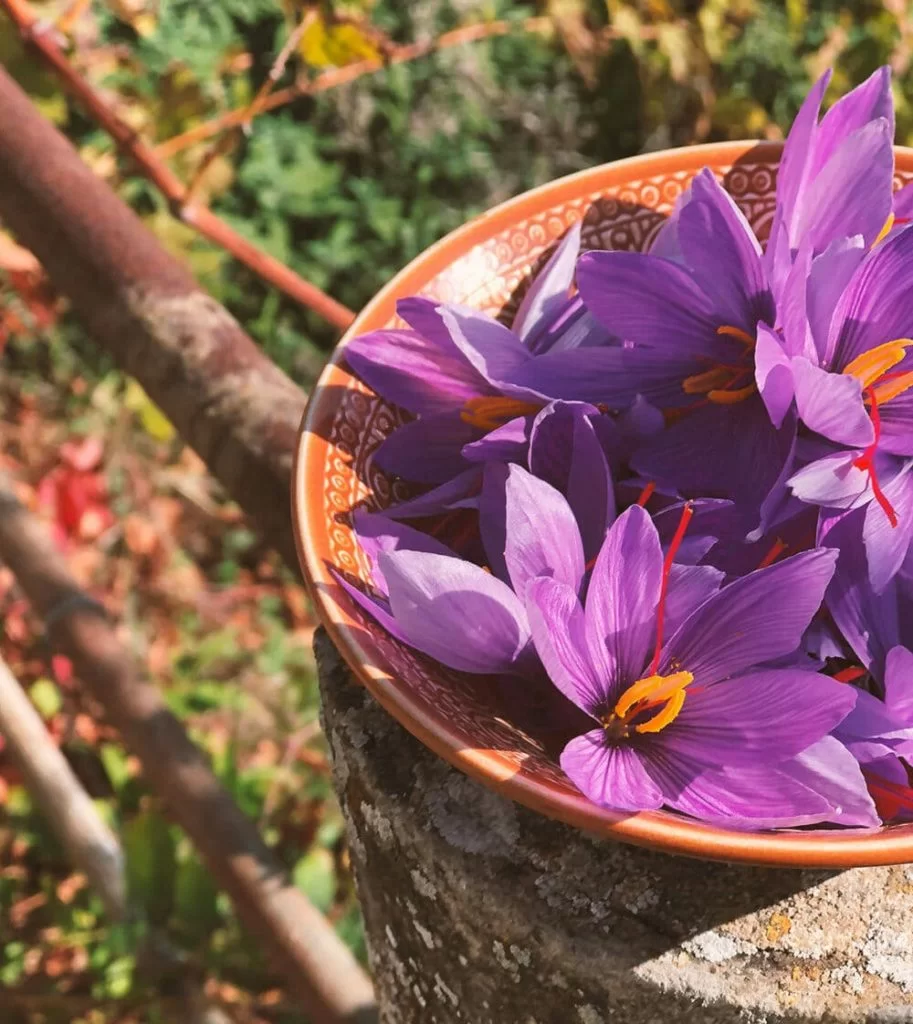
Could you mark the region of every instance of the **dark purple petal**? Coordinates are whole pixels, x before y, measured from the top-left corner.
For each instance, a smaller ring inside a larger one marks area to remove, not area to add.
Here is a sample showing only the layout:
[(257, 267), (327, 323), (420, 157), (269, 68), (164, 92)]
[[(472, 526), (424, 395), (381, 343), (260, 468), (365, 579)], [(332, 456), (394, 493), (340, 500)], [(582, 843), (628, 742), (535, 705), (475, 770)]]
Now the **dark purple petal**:
[(529, 581), (542, 576), (550, 577), (578, 591), (583, 580), (585, 562), (581, 538), (573, 512), (564, 497), (548, 483), (535, 477), (519, 466), (509, 466), (506, 487), (506, 542), (504, 556), (511, 583), (515, 592), (523, 598)]
[(885, 692), (885, 702), (895, 716), (913, 724), (913, 652), (903, 646), (898, 646), (891, 649), (887, 655), (884, 686)]
[(761, 262), (761, 247), (745, 217), (709, 169), (705, 168), (692, 180), (689, 201), (682, 206), (678, 226), (679, 242), (683, 260), (710, 301), (721, 322), (751, 331), (759, 321), (773, 323), (773, 302)]
[[(578, 286), (588, 308), (611, 333), (630, 342), (662, 350), (672, 358), (699, 357), (724, 362), (737, 350), (734, 344), (716, 334), (716, 329), (724, 323), (709, 296), (704, 293), (687, 270), (670, 261), (648, 254), (620, 251), (594, 252), (582, 254), (577, 269)], [(707, 253), (707, 259), (713, 261), (707, 272), (717, 269), (713, 254)]]
[[(676, 719), (656, 737), (666, 751), (704, 767), (751, 766), (763, 763), (777, 763), (793, 758), (828, 734), (850, 713), (857, 699), (854, 689), (817, 673), (796, 669), (778, 669), (754, 672), (714, 684), (706, 685), (704, 674), (696, 670), (694, 681), (687, 690), (683, 707)], [(682, 665), (693, 672), (687, 661)]]
[(509, 469), (508, 465), (503, 463), (489, 463), (485, 466), (479, 502), (479, 527), (482, 542), (489, 565), (495, 576), (505, 582), (510, 582), (504, 555), (506, 544), (506, 487)]
[(570, 227), (543, 268), (536, 275), (517, 311), (512, 327), (515, 334), (524, 341), (550, 321), (562, 310), (574, 279), (574, 271), (580, 247), (581, 221)]
[(462, 452), (464, 458), (472, 462), (482, 463), (491, 461), (506, 462), (525, 462), (526, 458), (532, 425), (534, 417), (530, 415), (513, 419), (488, 433), (483, 437), (465, 446)]
[(803, 357), (796, 357), (791, 362), (793, 384), (799, 417), (808, 428), (833, 441), (856, 448), (866, 448), (874, 439), (874, 429), (863, 402), (861, 382), (855, 377), (840, 373), (831, 373), (814, 365)]
[(774, 427), (780, 428), (794, 398), (794, 387), (791, 363), (778, 336), (763, 324), (758, 324), (755, 354), (755, 377), (758, 389)]
[[(913, 455), (913, 388), (898, 395), (879, 407), (881, 419), (881, 436), (879, 442), (879, 451), (904, 456)], [(909, 369), (908, 364), (904, 369)]]
[(644, 509), (634, 506), (624, 512), (611, 527), (593, 569), (586, 602), (586, 627), (591, 661), (605, 677), (633, 683), (640, 677), (647, 663), (655, 632), (656, 611), (661, 587), (663, 557), (656, 530)]
[(384, 515), (391, 519), (402, 519), (419, 518), (464, 508), (472, 508), (477, 507), (482, 474), (482, 467), (473, 467), (440, 485), (414, 498), (399, 503), (384, 510)]
[(617, 695), (612, 680), (597, 672), (590, 662), (586, 641), (584, 612), (575, 589), (551, 579), (541, 578), (530, 583), (526, 590), (526, 604), (531, 632), (536, 650), (550, 679), (565, 697), (588, 714), (597, 719), (613, 705)]
[(381, 444), (374, 456), (375, 463), (386, 472), (410, 480), (432, 484), (443, 483), (471, 468), (461, 453), (464, 446), (479, 438), (479, 429), (464, 422), (458, 413), (423, 418), (402, 425)]
[(560, 760), (561, 766), (567, 776), (594, 804), (622, 811), (654, 810), (662, 806), (664, 799), (661, 789), (646, 771), (638, 752), (628, 746), (610, 746), (606, 744), (603, 730), (597, 729), (576, 738), (565, 747)]
[(389, 402), (400, 406), (417, 415), (430, 416), (460, 409), (468, 399), (489, 393), (490, 388), (452, 345), (448, 350), (412, 331), (401, 330), (382, 330), (358, 336), (347, 343), (344, 350), (349, 367), (375, 391)]
[(519, 599), (508, 586), (479, 567), (458, 558), (423, 552), (400, 551), (380, 554), (379, 563), (388, 585), (391, 612), (411, 645), (453, 669), (482, 674), (514, 671), (523, 658), (530, 638), (526, 613)]
[(836, 552), (820, 549), (799, 554), (735, 580), (698, 608), (681, 626), (663, 648), (660, 672), (667, 675), (673, 662), (694, 675), (696, 682), (703, 687), (752, 668), (764, 662), (790, 654), (798, 648), (804, 632), (821, 603), (834, 570)]
[(780, 770), (789, 774), (799, 782), (826, 798), (834, 809), (827, 819), (830, 823), (859, 827), (878, 827), (881, 823), (874, 802), (869, 793), (858, 762), (851, 752), (836, 737), (828, 736), (814, 744), (792, 761), (779, 766)]

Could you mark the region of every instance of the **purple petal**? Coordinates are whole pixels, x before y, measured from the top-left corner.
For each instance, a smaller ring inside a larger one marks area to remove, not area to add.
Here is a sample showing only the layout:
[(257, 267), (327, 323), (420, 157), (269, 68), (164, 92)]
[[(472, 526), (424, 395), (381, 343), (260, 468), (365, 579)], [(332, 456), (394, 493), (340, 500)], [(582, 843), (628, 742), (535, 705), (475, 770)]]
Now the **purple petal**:
[(563, 496), (549, 484), (535, 477), (519, 466), (509, 466), (506, 488), (506, 533), (505, 560), (513, 590), (523, 596), (529, 581), (542, 576), (548, 576), (571, 587), (576, 593), (583, 581), (585, 560), (579, 531), (572, 510)]
[(387, 585), (377, 561), (380, 553), (401, 550), (424, 551), (452, 557), (454, 553), (434, 537), (401, 523), (392, 520), (383, 514), (373, 514), (357, 509), (353, 515), (353, 526), (359, 545), (369, 560), (374, 584), (383, 594), (387, 594)]
[(885, 119), (879, 118), (858, 129), (840, 143), (826, 164), (810, 184), (804, 197), (797, 228), (799, 238), (807, 237), (816, 253), (821, 252), (837, 238), (860, 234), (868, 247), (874, 243), (892, 210), (893, 173), (894, 167), (892, 126)]
[(520, 601), (509, 587), (479, 567), (458, 558), (423, 552), (399, 551), (394, 553), (382, 553), (378, 560), (387, 583), (392, 614), (411, 645), (453, 669), (483, 674), (513, 671), (525, 653), (530, 638), (526, 613)]
[(869, 474), (855, 465), (861, 452), (837, 452), (818, 459), (806, 466), (790, 478), (788, 484), (795, 496), (804, 502), (827, 507), (847, 509), (860, 505), (870, 498)]
[(752, 329), (759, 320), (773, 322), (773, 302), (761, 263), (761, 247), (745, 217), (709, 169), (705, 168), (692, 180), (689, 201), (681, 208), (678, 231), (682, 257), (723, 323)]
[(482, 487), (479, 500), (479, 526), (482, 542), (489, 565), (495, 576), (504, 582), (508, 582), (509, 576), (504, 555), (506, 544), (507, 515), (506, 510), (506, 489), (509, 467), (502, 463), (490, 463), (485, 466)]
[(895, 716), (913, 724), (913, 653), (904, 646), (896, 646), (888, 652), (885, 671), (885, 702)]
[(671, 568), (664, 613), (665, 617), (664, 622), (667, 635), (672, 635), (685, 620), (705, 601), (719, 591), (725, 577), (723, 572), (710, 566), (673, 564)]
[(794, 398), (794, 390), (791, 364), (777, 335), (763, 324), (758, 324), (755, 354), (755, 378), (759, 391), (775, 428), (780, 428)]
[(716, 333), (716, 328), (723, 323), (708, 296), (701, 289), (687, 270), (670, 261), (652, 255), (632, 252), (585, 252), (579, 260), (577, 272), (578, 286), (587, 306), (600, 322), (613, 334), (635, 344), (661, 349), (673, 357), (705, 357), (724, 362), (733, 354), (734, 347)]
[(833, 809), (827, 819), (830, 823), (859, 827), (878, 827), (881, 822), (858, 763), (850, 751), (834, 737), (828, 736), (814, 744), (792, 761), (779, 766), (780, 770), (826, 799)]
[(907, 184), (894, 193), (894, 212), (895, 216), (898, 221), (905, 221), (913, 218), (913, 184)]
[(802, 357), (795, 357), (791, 364), (794, 389), (799, 417), (808, 428), (833, 441), (857, 448), (866, 448), (874, 439), (874, 429), (863, 402), (861, 382), (855, 377), (821, 369)]
[(663, 792), (647, 772), (637, 751), (628, 746), (607, 746), (604, 731), (598, 728), (573, 740), (565, 747), (560, 760), (562, 769), (569, 778), (590, 800), (598, 805), (624, 811), (657, 810), (664, 802)]
[(384, 598), (369, 594), (355, 586), (333, 567), (330, 567), (330, 572), (336, 581), (359, 608), (370, 616), (393, 638), (403, 643), (409, 643), (405, 634), (390, 611), (389, 602)]
[(707, 686), (770, 660), (790, 654), (798, 648), (804, 632), (821, 603), (834, 570), (836, 552), (820, 549), (799, 554), (735, 580), (699, 607), (681, 626), (664, 647), (660, 668), (663, 674), (669, 673), (673, 662), (692, 673), (699, 684)]
[(519, 462), (526, 461), (533, 416), (515, 417), (478, 440), (466, 445), (462, 451), (463, 457), (472, 462)]
[(591, 659), (595, 667), (607, 677), (632, 683), (639, 678), (647, 662), (655, 631), (656, 610), (661, 586), (663, 557), (656, 531), (647, 513), (641, 507), (633, 506), (623, 513), (610, 528), (593, 570), (586, 602), (586, 628)]
[(412, 331), (400, 330), (384, 330), (368, 333), (352, 339), (345, 346), (345, 355), (350, 368), (376, 392), (388, 401), (417, 415), (430, 416), (460, 409), (468, 399), (489, 393), (490, 388), (452, 345), (448, 349)]
[(853, 689), (817, 673), (794, 669), (781, 669), (756, 672), (707, 686), (702, 673), (695, 671), (695, 681), (686, 692), (684, 704), (677, 718), (659, 735), (665, 750), (704, 767), (751, 766), (763, 763), (777, 763), (791, 759), (825, 736), (847, 716), (855, 704), (856, 695)]
[(381, 444), (374, 456), (374, 461), (385, 472), (410, 480), (432, 484), (443, 483), (466, 471), (469, 465), (461, 454), (463, 447), (479, 438), (479, 430), (463, 421), (458, 412), (419, 419), (402, 425)]
[[(905, 456), (913, 455), (913, 390), (908, 390), (893, 398), (879, 407), (881, 418), (881, 436), (879, 442), (879, 451)], [(903, 368), (909, 369), (909, 361)]]
[(858, 234), (851, 237), (837, 239), (811, 263), (807, 284), (807, 316), (809, 329), (819, 364), (826, 363), (829, 354), (827, 349), (831, 325), (838, 302), (864, 257), (867, 250), (863, 237)]
[(846, 138), (870, 122), (881, 118), (887, 122), (889, 136), (894, 139), (894, 111), (891, 90), (891, 74), (889, 66), (882, 66), (865, 81), (835, 102), (825, 115), (819, 126), (811, 172), (813, 177), (820, 171)]
[(543, 268), (536, 275), (518, 309), (512, 326), (514, 333), (524, 342), (535, 332), (542, 329), (544, 324), (554, 319), (565, 303), (574, 278), (574, 271), (580, 247), (581, 221), (570, 227)]
[[(532, 358), (518, 337), (500, 322), (473, 309), (456, 305), (442, 305), (436, 309), (454, 344), (482, 377), (500, 390), (505, 391), (503, 383)], [(518, 393), (520, 389), (513, 388), (506, 392), (520, 398), (537, 396)]]
[(596, 672), (588, 657), (585, 630), (585, 616), (575, 589), (551, 579), (544, 577), (531, 582), (526, 589), (526, 604), (533, 642), (549, 677), (560, 692), (579, 708), (597, 719), (612, 705), (616, 695), (611, 679)]
[(448, 481), (416, 497), (394, 505), (384, 510), (384, 515), (391, 519), (402, 519), (419, 518), (464, 508), (477, 507), (482, 473), (481, 467), (472, 467)]
[(892, 524), (886, 512), (875, 500), (867, 505), (864, 519), (863, 536), (869, 570), (869, 578), (876, 593), (880, 593), (901, 568), (913, 539), (913, 476), (908, 465), (891, 479), (881, 478), (881, 485), (884, 496), (896, 513), (896, 526)]

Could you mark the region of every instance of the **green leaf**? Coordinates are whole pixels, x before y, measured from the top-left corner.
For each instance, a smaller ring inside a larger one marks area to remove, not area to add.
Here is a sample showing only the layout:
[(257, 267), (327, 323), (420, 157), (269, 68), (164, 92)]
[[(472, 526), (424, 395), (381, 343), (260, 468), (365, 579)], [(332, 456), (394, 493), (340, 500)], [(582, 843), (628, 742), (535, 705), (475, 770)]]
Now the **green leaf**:
[(337, 882), (333, 857), (326, 849), (315, 848), (298, 861), (293, 872), (293, 882), (320, 911), (326, 912), (332, 904), (336, 895)]
[(58, 686), (51, 680), (47, 678), (40, 678), (29, 688), (29, 696), (45, 722), (51, 719), (60, 712), (62, 705), (62, 699)]
[(176, 848), (170, 824), (160, 814), (153, 810), (140, 811), (125, 827), (123, 840), (127, 864), (127, 881), (131, 902), (144, 910), (149, 921), (154, 924), (163, 925), (170, 915), (173, 904), (176, 868)]
[(176, 878), (174, 910), (178, 926), (192, 942), (199, 943), (210, 935), (222, 921), (218, 908), (218, 899), (219, 891), (210, 872), (194, 854), (179, 865)]

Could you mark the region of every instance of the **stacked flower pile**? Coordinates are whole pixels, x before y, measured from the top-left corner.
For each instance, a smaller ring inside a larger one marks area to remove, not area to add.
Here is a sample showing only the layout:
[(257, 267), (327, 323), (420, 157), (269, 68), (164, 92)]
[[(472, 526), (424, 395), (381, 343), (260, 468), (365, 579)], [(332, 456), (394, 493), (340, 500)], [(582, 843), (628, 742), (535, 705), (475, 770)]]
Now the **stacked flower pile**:
[(893, 192), (893, 109), (887, 68), (819, 115), (829, 75), (817, 83), (798, 114), (782, 154), (774, 219), (765, 248), (710, 170), (699, 172), (646, 253), (580, 250), (580, 226), (572, 227), (526, 293), (510, 327), (470, 309), (411, 297), (397, 306), (407, 328), (372, 332), (347, 344), (347, 363), (378, 393), (416, 417), (386, 440), (375, 456), (382, 469), (426, 486), (419, 497), (378, 514), (355, 513), (355, 528), (373, 567), (373, 593), (339, 582), (394, 637), (455, 670), (512, 679), (516, 701), (548, 679), (559, 716), (568, 701), (588, 717), (590, 726), (566, 744), (560, 759), (565, 774), (595, 803), (621, 811), (666, 808), (732, 828), (759, 829), (819, 824), (864, 827), (913, 818), (913, 616), (913, 226), (908, 227), (913, 191)]

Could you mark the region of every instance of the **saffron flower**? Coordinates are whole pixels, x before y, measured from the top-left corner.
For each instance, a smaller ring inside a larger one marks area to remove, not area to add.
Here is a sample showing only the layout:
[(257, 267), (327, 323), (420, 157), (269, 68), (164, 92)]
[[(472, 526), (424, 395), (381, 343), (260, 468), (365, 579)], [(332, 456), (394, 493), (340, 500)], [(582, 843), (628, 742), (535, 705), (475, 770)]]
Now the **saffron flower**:
[(553, 399), (602, 403), (612, 400), (615, 390), (606, 372), (613, 364), (606, 332), (596, 325), (578, 298), (570, 296), (580, 236), (579, 224), (570, 229), (520, 305), (512, 329), (475, 310), (416, 297), (398, 302), (396, 311), (410, 329), (375, 331), (350, 340), (345, 350), (349, 366), (380, 395), (418, 417), (395, 431), (375, 454), (383, 470), (418, 482), (441, 485), (471, 467), (462, 448), (495, 432), (500, 439), (517, 437), (528, 431), (535, 415)]
[(821, 675), (799, 669), (767, 668), (765, 664), (793, 653), (821, 601), (834, 569), (835, 552), (815, 549), (711, 591), (699, 585), (690, 595), (691, 611), (666, 640), (664, 617), (671, 558), (663, 555), (655, 529), (646, 512), (635, 506), (623, 513), (614, 524), (595, 565), (584, 605), (574, 590), (561, 580), (538, 578), (528, 585), (527, 600), (534, 643), (552, 680), (562, 693), (595, 721), (595, 728), (570, 742), (561, 756), (562, 769), (592, 801), (623, 812), (669, 807), (697, 817), (746, 826), (759, 823), (798, 824), (829, 819), (837, 810), (826, 797), (801, 781), (791, 762), (829, 734), (856, 704), (854, 690)]

